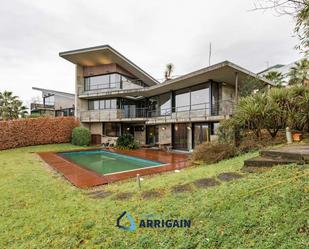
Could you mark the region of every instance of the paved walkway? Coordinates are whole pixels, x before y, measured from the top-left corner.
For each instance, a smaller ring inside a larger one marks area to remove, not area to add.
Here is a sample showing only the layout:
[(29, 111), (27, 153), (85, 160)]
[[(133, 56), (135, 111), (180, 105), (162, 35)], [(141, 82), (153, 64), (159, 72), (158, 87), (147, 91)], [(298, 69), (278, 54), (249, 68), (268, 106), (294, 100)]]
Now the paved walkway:
[(292, 144), (290, 145), (286, 145), (282, 147), (261, 150), (259, 156), (250, 159), (244, 160), (244, 167), (269, 167), (277, 165), (291, 164), (293, 163), (298, 164), (302, 164), (309, 163), (309, 144)]
[(181, 169), (190, 165), (190, 163), (188, 160), (189, 154), (169, 152), (159, 151), (149, 149), (127, 150), (123, 150), (111, 149), (109, 150), (118, 153), (141, 158), (151, 160), (162, 162), (163, 166), (154, 167), (138, 169), (130, 171), (111, 174), (105, 175), (94, 172), (84, 168), (78, 165), (63, 158), (54, 152), (42, 152), (38, 154), (45, 162), (62, 174), (68, 180), (77, 187), (82, 188), (87, 188), (109, 183), (129, 178), (134, 177), (138, 174), (142, 175), (146, 175), (164, 172), (173, 170), (177, 169)]

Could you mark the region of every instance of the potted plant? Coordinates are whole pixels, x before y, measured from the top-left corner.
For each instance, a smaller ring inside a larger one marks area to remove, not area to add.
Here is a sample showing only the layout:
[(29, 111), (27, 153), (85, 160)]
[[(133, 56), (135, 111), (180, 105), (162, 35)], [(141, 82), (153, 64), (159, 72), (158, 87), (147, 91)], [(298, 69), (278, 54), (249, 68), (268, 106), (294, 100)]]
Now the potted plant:
[(293, 141), (300, 142), (302, 139), (302, 133), (298, 132), (294, 132), (293, 135)]

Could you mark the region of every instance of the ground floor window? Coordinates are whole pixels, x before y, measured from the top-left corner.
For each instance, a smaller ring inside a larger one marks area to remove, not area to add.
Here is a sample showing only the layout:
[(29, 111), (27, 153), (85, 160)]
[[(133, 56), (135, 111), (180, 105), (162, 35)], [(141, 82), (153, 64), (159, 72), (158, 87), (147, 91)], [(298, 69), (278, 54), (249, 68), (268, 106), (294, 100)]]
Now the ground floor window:
[(119, 123), (103, 123), (103, 133), (105, 136), (116, 137), (120, 136), (121, 128), (121, 124)]
[(159, 130), (158, 126), (154, 125), (150, 125), (152, 126), (147, 126), (146, 129), (146, 144), (153, 145), (157, 144), (159, 141)]
[(211, 141), (210, 140), (211, 126), (211, 124), (207, 123), (197, 123), (193, 124), (193, 143), (194, 147), (195, 147), (200, 144)]

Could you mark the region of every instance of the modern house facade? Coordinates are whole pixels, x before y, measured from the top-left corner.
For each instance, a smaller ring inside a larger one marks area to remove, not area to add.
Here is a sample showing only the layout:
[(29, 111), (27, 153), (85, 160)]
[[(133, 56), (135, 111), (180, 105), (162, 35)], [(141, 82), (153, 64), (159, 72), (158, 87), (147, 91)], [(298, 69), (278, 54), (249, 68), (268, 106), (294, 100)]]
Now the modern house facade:
[(216, 139), (216, 132), (221, 120), (229, 118), (233, 113), (234, 104), (238, 99), (239, 86), (245, 82), (248, 76), (257, 78), (266, 85), (272, 83), (267, 80), (259, 77), (253, 73), (230, 62), (225, 61), (161, 83), (147, 73), (110, 46), (102, 46), (63, 52), (58, 55), (76, 65), (76, 76), (75, 89), (76, 93), (75, 104), (75, 115), (85, 127), (89, 128), (92, 134), (102, 137), (102, 141), (107, 138), (114, 138), (124, 133), (131, 133), (140, 144), (147, 146), (170, 146), (176, 150), (185, 150), (189, 151), (195, 148), (198, 144)]
[(31, 110), (31, 114), (36, 114), (50, 116), (74, 116), (75, 106), (75, 94), (74, 94), (47, 89), (46, 89), (34, 87), (31, 89), (35, 90), (40, 91), (42, 95), (42, 101), (38, 101), (31, 103), (30, 110)]

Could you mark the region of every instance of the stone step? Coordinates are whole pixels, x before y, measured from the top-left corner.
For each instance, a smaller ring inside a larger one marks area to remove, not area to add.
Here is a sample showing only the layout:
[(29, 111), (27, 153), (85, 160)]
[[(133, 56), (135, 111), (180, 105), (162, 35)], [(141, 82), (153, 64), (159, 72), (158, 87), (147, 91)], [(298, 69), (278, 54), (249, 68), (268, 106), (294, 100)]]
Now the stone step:
[(294, 163), (299, 164), (304, 164), (305, 162), (301, 160), (285, 159), (279, 158), (275, 158), (262, 156), (258, 156), (253, 158), (245, 160), (244, 163), (244, 167), (271, 167), (277, 165), (281, 165)]
[(286, 151), (274, 150), (262, 150), (261, 149), (260, 154), (263, 157), (267, 157), (277, 159), (282, 159), (291, 160), (302, 161), (305, 159), (302, 153), (290, 152)]

